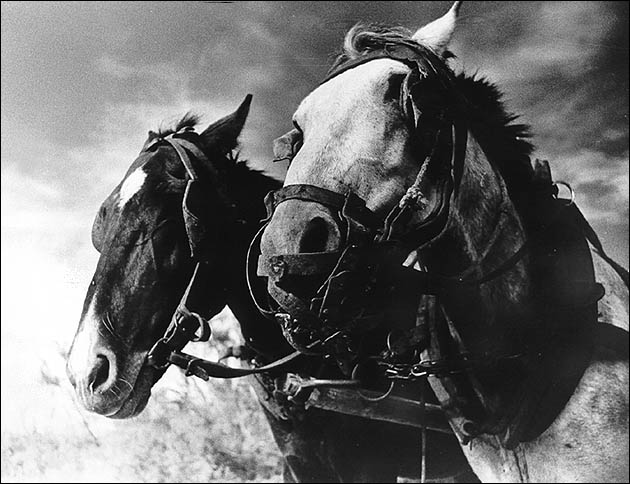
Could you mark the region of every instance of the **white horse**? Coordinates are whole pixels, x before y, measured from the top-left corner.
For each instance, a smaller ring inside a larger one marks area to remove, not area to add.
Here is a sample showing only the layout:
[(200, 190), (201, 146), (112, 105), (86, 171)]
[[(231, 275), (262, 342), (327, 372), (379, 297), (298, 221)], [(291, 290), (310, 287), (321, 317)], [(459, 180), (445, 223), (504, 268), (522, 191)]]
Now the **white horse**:
[[(540, 304), (539, 276), (533, 273), (531, 250), (519, 251), (535, 231), (526, 215), (529, 198), (518, 187), (531, 187), (536, 172), (529, 163), (530, 145), (521, 138), (526, 132), (503, 110), (497, 90), (487, 82), (449, 74), (447, 47), (454, 31), (460, 2), (456, 2), (446, 15), (411, 34), (398, 29), (353, 28), (346, 37), (341, 66), (301, 102), (292, 119), (296, 128), (276, 142), (277, 155), (291, 160), (284, 186), (313, 186), (341, 194), (353, 193), (365, 201), (367, 208), (382, 220), (399, 206), (414, 207), (408, 226), (420, 226), (446, 206), (445, 218), (438, 232), (421, 241), (405, 262), (431, 273), (481, 281), (468, 290), (466, 299), (441, 297), (446, 319), (470, 352), (487, 354), (490, 348), (513, 348), (540, 328), (534, 324)], [(484, 482), (628, 482), (628, 372), (627, 333), (615, 331), (623, 341), (619, 346), (604, 338), (597, 338), (576, 386), (541, 434), (510, 441), (504, 430), (493, 432), (487, 427), (462, 439), (462, 449), (475, 473)], [(336, 251), (345, 241), (335, 210), (313, 198), (288, 197), (277, 205), (261, 240), (262, 256)], [(603, 286), (604, 297), (585, 292), (584, 311), (597, 306), (596, 332), (605, 325), (628, 331), (628, 290), (621, 276), (601, 250), (591, 249), (595, 281)], [(501, 381), (473, 372), (479, 387), (488, 391), (478, 398), (501, 415), (504, 402), (514, 404), (514, 392), (536, 393), (536, 383), (525, 378)], [(429, 384), (449, 413), (451, 426), (458, 436), (466, 435), (464, 412), (453, 406), (453, 380), (429, 376)], [(462, 96), (465, 111), (464, 128), (453, 127), (460, 121), (443, 124), (452, 115), (450, 109), (440, 110), (440, 92)], [(448, 164), (452, 157), (434, 157), (430, 150), (442, 143), (460, 151), (461, 165), (453, 154), (453, 165), (442, 171), (437, 164)], [(414, 63), (390, 52), (400, 47), (432, 58), (415, 71)], [(426, 81), (435, 67), (439, 72), (432, 78), (453, 83), (445, 92)], [(545, 356), (549, 369), (555, 367), (553, 347)], [(452, 178), (453, 189), (447, 191), (440, 182), (445, 176)], [(578, 315), (581, 302), (573, 298), (574, 313)], [(428, 133), (427, 141), (418, 142), (419, 133)], [(561, 331), (571, 332), (565, 321)], [(282, 290), (291, 290), (287, 279)]]

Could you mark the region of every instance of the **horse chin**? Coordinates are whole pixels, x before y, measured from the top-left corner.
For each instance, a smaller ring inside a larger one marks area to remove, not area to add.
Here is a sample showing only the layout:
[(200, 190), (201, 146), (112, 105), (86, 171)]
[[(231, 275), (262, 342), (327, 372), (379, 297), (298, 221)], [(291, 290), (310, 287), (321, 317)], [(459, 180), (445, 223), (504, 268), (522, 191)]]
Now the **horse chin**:
[(122, 403), (120, 407), (112, 413), (106, 416), (112, 419), (125, 419), (134, 417), (140, 414), (146, 407), (150, 398), (153, 385), (159, 380), (164, 373), (164, 370), (156, 370), (145, 365), (141, 369), (136, 379), (133, 389)]
[(118, 411), (112, 414), (107, 416), (108, 418), (115, 419), (125, 419), (137, 416), (143, 411), (147, 404), (150, 396), (150, 393), (140, 398), (130, 398), (125, 401)]

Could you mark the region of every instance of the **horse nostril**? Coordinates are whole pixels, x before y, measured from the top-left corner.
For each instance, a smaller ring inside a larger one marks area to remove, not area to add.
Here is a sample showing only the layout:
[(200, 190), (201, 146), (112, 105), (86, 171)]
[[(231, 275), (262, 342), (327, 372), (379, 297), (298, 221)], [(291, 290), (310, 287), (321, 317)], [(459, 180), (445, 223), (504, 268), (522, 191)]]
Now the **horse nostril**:
[(97, 391), (100, 387), (106, 383), (109, 377), (110, 371), (110, 363), (107, 357), (103, 355), (98, 355), (97, 360), (93, 367), (88, 376), (88, 385), (89, 389), (93, 392)]
[(320, 217), (316, 217), (308, 221), (308, 222), (300, 240), (300, 253), (323, 252), (328, 248), (330, 234), (327, 221)]

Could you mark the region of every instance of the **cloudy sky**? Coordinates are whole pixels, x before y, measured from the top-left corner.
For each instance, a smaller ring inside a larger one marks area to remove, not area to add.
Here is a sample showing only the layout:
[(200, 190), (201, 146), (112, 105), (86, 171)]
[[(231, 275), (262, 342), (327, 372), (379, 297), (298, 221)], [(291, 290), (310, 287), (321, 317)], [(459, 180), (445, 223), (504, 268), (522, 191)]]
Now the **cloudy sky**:
[[(285, 165), (270, 165), (272, 140), (291, 128), (291, 112), (323, 77), (348, 28), (359, 21), (376, 21), (416, 28), (444, 13), (450, 2), (2, 2), (1, 55), (2, 364), (3, 409), (10, 375), (15, 367), (15, 348), (34, 343), (68, 345), (78, 321), (82, 300), (98, 256), (89, 241), (91, 221), (102, 200), (118, 182), (144, 142), (146, 132), (193, 109), (210, 122), (234, 109), (248, 92), (255, 96), (242, 140), (242, 153), (252, 164), (282, 178)], [(452, 49), (457, 56), (454, 69), (486, 75), (503, 89), (509, 107), (532, 126), (538, 157), (550, 159), (556, 179), (566, 180), (576, 189), (579, 205), (595, 227), (609, 252), (628, 267), (628, 2), (464, 2)]]

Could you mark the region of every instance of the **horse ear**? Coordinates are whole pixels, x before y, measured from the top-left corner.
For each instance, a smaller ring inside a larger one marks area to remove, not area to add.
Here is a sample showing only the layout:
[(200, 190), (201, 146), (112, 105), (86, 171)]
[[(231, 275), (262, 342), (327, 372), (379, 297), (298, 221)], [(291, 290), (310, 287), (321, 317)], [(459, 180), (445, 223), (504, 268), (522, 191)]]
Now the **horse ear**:
[(445, 15), (419, 29), (412, 37), (412, 39), (430, 48), (440, 55), (444, 54), (446, 50), (454, 32), (459, 11), (462, 1), (456, 1)]
[(248, 94), (236, 111), (208, 126), (200, 135), (209, 146), (226, 153), (236, 147), (239, 136), (247, 118), (252, 98), (252, 94)]

